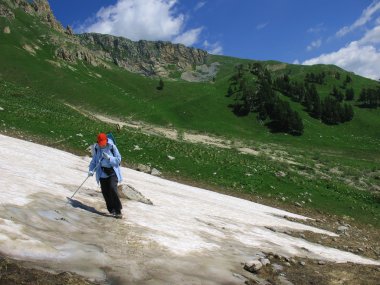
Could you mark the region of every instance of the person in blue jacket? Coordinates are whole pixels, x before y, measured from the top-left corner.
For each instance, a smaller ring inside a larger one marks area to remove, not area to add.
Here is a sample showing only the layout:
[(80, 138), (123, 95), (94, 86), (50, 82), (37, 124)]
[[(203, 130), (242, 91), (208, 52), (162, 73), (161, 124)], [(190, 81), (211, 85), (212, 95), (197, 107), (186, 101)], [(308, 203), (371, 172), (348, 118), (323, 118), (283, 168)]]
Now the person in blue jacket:
[(89, 171), (88, 175), (93, 176), (96, 172), (96, 179), (98, 184), (100, 183), (103, 196), (105, 200), (108, 211), (116, 218), (122, 219), (122, 214), (121, 212), (122, 206), (117, 190), (117, 184), (122, 181), (122, 178), (120, 170), (121, 156), (116, 146), (111, 139), (109, 139), (105, 133), (100, 133), (97, 137), (97, 143), (95, 146), (93, 156), (89, 166)]

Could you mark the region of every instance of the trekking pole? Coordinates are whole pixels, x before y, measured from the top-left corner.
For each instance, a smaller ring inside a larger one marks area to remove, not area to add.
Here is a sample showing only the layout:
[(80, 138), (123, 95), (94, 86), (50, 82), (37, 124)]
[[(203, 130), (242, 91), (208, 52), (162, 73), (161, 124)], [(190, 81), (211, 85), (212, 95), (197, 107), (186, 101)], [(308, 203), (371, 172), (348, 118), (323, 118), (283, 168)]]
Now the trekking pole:
[[(87, 177), (77, 189), (69, 199), (72, 199), (79, 190), (84, 184), (88, 179), (90, 177), (92, 177), (88, 175)], [(102, 160), (101, 158), (100, 160), (96, 166), (93, 170), (95, 172), (96, 170), (99, 166)], [(66, 204), (69, 202), (68, 200)]]

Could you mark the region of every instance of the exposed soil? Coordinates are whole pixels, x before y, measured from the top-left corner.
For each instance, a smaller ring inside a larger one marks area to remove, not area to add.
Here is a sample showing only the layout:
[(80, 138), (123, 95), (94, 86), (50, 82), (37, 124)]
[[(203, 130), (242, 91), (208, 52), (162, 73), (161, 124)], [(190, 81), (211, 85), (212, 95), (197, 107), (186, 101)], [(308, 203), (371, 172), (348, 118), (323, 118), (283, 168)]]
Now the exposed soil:
[(374, 285), (379, 284), (380, 276), (380, 267), (363, 265), (351, 264), (353, 263), (340, 264), (303, 259), (292, 259), (287, 261), (283, 257), (270, 257), (271, 265), (267, 265), (257, 274), (247, 272), (249, 280), (245, 284), (257, 284), (264, 285), (275, 284), (288, 285), (292, 284), (297, 285), (351, 285)]
[(0, 255), (0, 285), (44, 285), (59, 285), (63, 284), (72, 285), (81, 285), (100, 284), (91, 282), (75, 274), (67, 272), (63, 272), (58, 274), (51, 273), (46, 271), (31, 268), (30, 265), (24, 262), (2, 257)]

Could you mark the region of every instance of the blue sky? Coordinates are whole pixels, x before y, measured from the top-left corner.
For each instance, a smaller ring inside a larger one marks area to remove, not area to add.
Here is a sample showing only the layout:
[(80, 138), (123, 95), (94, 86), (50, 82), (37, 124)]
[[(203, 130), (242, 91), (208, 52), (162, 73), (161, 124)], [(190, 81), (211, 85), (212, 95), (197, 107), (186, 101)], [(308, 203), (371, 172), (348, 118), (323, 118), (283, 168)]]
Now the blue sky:
[(334, 64), (361, 75), (376, 79), (380, 78), (380, 0), (317, 0), (313, 1), (301, 0), (151, 0), (49, 0), (54, 13), (64, 26), (71, 25), (77, 33), (89, 31), (123, 36), (135, 40), (143, 39), (152, 40), (167, 40), (205, 49), (212, 53), (244, 58), (263, 60), (277, 60), (290, 63), (311, 64), (319, 63)]

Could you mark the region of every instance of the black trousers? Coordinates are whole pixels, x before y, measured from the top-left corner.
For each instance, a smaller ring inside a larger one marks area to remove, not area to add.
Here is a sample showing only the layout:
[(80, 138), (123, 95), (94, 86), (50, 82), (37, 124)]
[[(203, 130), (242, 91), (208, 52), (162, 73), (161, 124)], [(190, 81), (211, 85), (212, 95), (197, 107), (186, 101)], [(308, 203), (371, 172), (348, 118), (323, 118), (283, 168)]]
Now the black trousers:
[(116, 214), (121, 214), (122, 205), (120, 201), (119, 197), (117, 193), (117, 189), (118, 179), (116, 175), (112, 175), (107, 178), (100, 178), (100, 181), (102, 193), (105, 200), (108, 211), (109, 211), (111, 214), (114, 210)]

